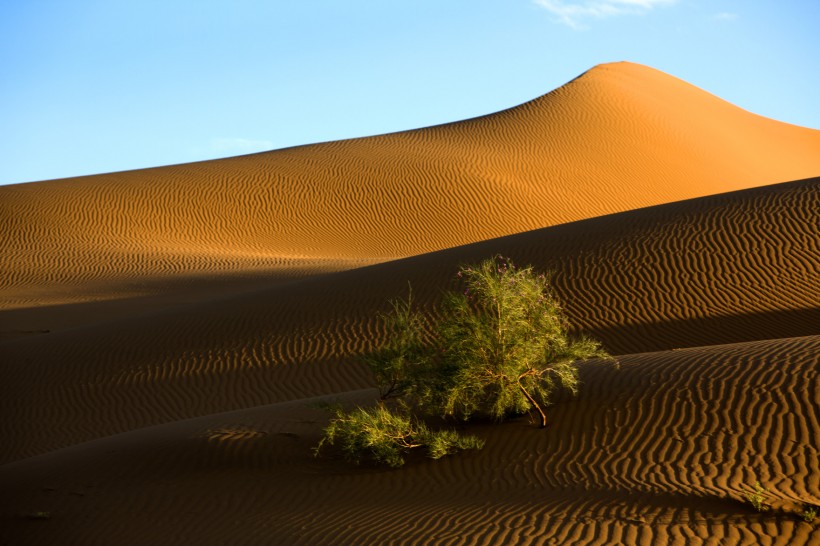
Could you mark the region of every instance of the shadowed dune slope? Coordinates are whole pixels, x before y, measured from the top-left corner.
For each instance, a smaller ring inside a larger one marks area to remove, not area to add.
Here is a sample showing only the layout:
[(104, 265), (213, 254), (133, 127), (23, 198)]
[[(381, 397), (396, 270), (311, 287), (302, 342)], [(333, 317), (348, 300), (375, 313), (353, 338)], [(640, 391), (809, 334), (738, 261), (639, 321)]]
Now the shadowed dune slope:
[(295, 266), (302, 276), (427, 252), (562, 223), (689, 198), (818, 175), (820, 171), (820, 131), (789, 125), (751, 114), (667, 74), (631, 62), (600, 65), (553, 92), (518, 107), (476, 119), (394, 134), (306, 146), (220, 160), (70, 179), (0, 187), (0, 252), (3, 258), (0, 292), (0, 309), (170, 294), (205, 277), (282, 272)]
[[(820, 428), (820, 337), (814, 336), (622, 356), (619, 365), (591, 362), (581, 366), (582, 389), (578, 397), (562, 396), (549, 409), (550, 426), (544, 431), (521, 419), (498, 425), (471, 425), (469, 431), (487, 440), (486, 449), (435, 461), (418, 457), (398, 472), (357, 468), (329, 456), (314, 459), (310, 453), (328, 416), (305, 400), (182, 421), (102, 439), (0, 467), (0, 543), (19, 544), (352, 544), (672, 544), (807, 545), (820, 543), (820, 528), (799, 520), (804, 503), (820, 504), (820, 446), (815, 432)], [(773, 510), (759, 515), (743, 499), (743, 488), (758, 480), (770, 490)], [(377, 393), (369, 390), (339, 395), (343, 403), (372, 403)], [(49, 511), (50, 519), (39, 521), (26, 516)]]
[(475, 262), (500, 252), (517, 262), (555, 271), (554, 285), (573, 323), (600, 339), (612, 353), (619, 354), (817, 334), (820, 315), (818, 307), (820, 252), (816, 213), (820, 208), (820, 179), (810, 179), (690, 200), (566, 224), (354, 270), (300, 280), (239, 296), (191, 304), (171, 311), (0, 342), (0, 406), (2, 442), (0, 460), (9, 461), (120, 432), (179, 419), (368, 387), (371, 379), (354, 357), (385, 336), (377, 316), (387, 300), (406, 294), (408, 280), (420, 309), (430, 310), (461, 264)]

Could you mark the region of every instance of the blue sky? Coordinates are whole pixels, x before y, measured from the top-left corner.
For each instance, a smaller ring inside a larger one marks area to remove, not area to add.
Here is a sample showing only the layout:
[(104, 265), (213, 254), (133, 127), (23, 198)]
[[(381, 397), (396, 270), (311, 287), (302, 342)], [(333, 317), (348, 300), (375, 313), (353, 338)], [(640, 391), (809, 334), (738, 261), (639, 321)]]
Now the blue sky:
[(596, 64), (622, 59), (647, 64), (681, 78), (752, 112), (796, 124), (820, 129), (820, 2), (813, 0), (420, 0), (409, 2), (388, 0), (5, 0), (0, 6), (0, 185), (210, 159), (303, 144), (410, 129), (482, 115), (522, 103), (556, 88)]

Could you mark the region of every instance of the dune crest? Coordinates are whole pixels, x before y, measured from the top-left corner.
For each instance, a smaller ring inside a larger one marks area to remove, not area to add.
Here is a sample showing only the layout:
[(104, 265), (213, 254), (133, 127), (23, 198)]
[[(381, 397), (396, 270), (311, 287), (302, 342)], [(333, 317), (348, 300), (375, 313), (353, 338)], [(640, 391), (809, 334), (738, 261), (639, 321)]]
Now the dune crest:
[(0, 308), (157, 295), (176, 290), (189, 279), (300, 270), (304, 273), (335, 270), (427, 252), (577, 220), (679, 200), (818, 175), (820, 171), (820, 131), (785, 124), (751, 114), (665, 73), (630, 62), (599, 65), (549, 94), (509, 110), (470, 120), (394, 134), (291, 148), (235, 158), (86, 177), (0, 187), (0, 251), (6, 258), (0, 289)]
[[(385, 337), (379, 317), (389, 299), (405, 295), (410, 281), (417, 307), (428, 311), (450, 284), (459, 264), (476, 262), (500, 252), (516, 262), (555, 272), (555, 289), (574, 325), (600, 339), (611, 353), (619, 354), (814, 334), (820, 315), (817, 304), (820, 247), (812, 211), (820, 207), (820, 180), (812, 179), (695, 199), (566, 224), (367, 267), (260, 289), (254, 292), (97, 325), (19, 337), (0, 344), (7, 362), (0, 370), (0, 414), (5, 415), (0, 460), (11, 460), (125, 430), (211, 413), (367, 387), (373, 381), (355, 357)], [(130, 408), (126, 414), (99, 412), (100, 405)]]

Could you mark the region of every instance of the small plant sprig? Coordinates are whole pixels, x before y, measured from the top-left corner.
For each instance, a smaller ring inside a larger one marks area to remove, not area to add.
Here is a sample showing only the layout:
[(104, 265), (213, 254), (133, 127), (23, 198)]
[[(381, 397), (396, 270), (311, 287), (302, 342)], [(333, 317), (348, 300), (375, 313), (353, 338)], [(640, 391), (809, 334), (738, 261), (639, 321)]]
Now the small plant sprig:
[(810, 504), (805, 504), (801, 517), (806, 523), (813, 524), (817, 516), (818, 511), (818, 507)]
[(746, 487), (746, 490), (743, 495), (746, 500), (751, 504), (754, 509), (759, 512), (765, 512), (767, 511), (772, 507), (768, 501), (769, 494), (767, 489), (761, 485), (759, 481), (755, 481), (754, 487)]
[(26, 513), (25, 516), (27, 519), (34, 520), (46, 520), (51, 519), (51, 512), (47, 511), (37, 511), (35, 512)]
[(463, 436), (452, 430), (431, 430), (422, 422), (404, 410), (392, 411), (382, 404), (374, 408), (356, 408), (348, 413), (340, 407), (334, 409), (335, 416), (324, 431), (324, 436), (314, 451), (314, 455), (318, 456), (323, 446), (340, 443), (345, 456), (350, 461), (357, 464), (366, 459), (395, 468), (402, 466), (405, 461), (405, 455), (413, 448), (426, 448), (428, 456), (435, 459), (463, 450), (483, 448), (485, 442), (473, 436)]

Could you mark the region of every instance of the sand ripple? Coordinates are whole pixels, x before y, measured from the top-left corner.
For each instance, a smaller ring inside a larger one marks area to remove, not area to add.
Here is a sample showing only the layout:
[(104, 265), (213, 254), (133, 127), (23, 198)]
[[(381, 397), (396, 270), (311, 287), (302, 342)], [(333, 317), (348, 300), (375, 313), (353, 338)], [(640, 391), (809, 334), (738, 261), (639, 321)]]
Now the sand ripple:
[[(5, 515), (0, 538), (22, 544), (61, 541), (88, 543), (226, 543), (240, 538), (247, 544), (338, 544), (363, 543), (444, 544), (754, 544), (814, 544), (820, 537), (820, 531), (797, 518), (803, 503), (820, 503), (820, 455), (815, 432), (820, 426), (820, 340), (817, 336), (621, 356), (620, 367), (592, 362), (582, 367), (583, 390), (578, 397), (563, 396), (549, 410), (550, 428), (541, 431), (524, 419), (499, 425), (473, 425), (469, 430), (487, 439), (485, 450), (435, 462), (413, 458), (402, 471), (355, 469), (331, 457), (311, 458), (310, 450), (327, 415), (309, 400), (215, 415), (119, 435), (0, 467), (0, 477), (7, 493), (0, 501), (0, 514), (53, 512), (53, 521), (38, 522)], [(775, 511), (758, 515), (743, 502), (742, 487), (757, 480), (768, 486)], [(374, 390), (336, 395), (344, 403), (372, 403)]]
[(459, 266), (497, 253), (556, 272), (556, 288), (574, 322), (600, 339), (615, 354), (817, 334), (820, 245), (812, 212), (820, 203), (820, 186), (816, 179), (720, 195), (558, 226), (408, 259), (302, 280), (226, 299), (187, 305), (175, 310), (98, 325), (12, 339), (0, 344), (6, 361), (0, 369), (5, 461), (117, 432), (188, 417), (370, 386), (368, 375), (354, 357), (384, 336), (376, 316), (388, 299), (404, 294), (409, 280), (420, 307), (432, 306)]
[[(300, 147), (220, 160), (53, 181), (0, 187), (0, 252), (4, 257), (0, 279), (0, 308), (100, 299), (101, 292), (133, 293), (133, 284), (150, 280), (277, 271), (300, 260), (331, 261), (330, 269), (388, 260), (626, 210), (817, 175), (820, 170), (820, 132), (781, 123), (751, 114), (675, 78), (639, 64), (617, 63), (598, 66), (558, 90), (515, 108), (472, 120), (394, 134)], [(147, 294), (168, 288), (142, 287)]]

